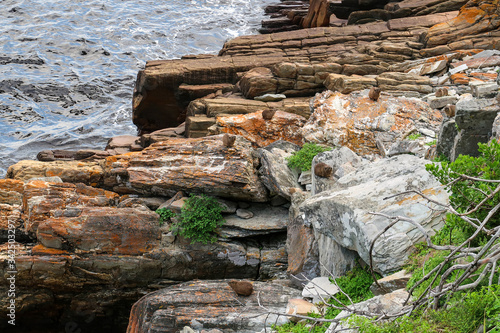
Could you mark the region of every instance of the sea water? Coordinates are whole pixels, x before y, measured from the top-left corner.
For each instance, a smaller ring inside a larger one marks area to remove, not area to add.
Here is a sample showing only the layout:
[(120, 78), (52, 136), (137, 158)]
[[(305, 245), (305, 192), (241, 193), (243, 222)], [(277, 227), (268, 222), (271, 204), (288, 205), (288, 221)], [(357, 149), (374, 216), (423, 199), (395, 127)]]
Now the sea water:
[(0, 0), (0, 177), (4, 176), (9, 165), (23, 159), (34, 159), (39, 151), (47, 149), (77, 149), (82, 148), (103, 149), (109, 137), (125, 134), (136, 135), (136, 129), (131, 120), (131, 103), (134, 84), (137, 73), (150, 60), (179, 58), (187, 54), (217, 53), (225, 41), (240, 35), (256, 34), (264, 13), (264, 7), (277, 0), (175, 0), (161, 1), (127, 0)]

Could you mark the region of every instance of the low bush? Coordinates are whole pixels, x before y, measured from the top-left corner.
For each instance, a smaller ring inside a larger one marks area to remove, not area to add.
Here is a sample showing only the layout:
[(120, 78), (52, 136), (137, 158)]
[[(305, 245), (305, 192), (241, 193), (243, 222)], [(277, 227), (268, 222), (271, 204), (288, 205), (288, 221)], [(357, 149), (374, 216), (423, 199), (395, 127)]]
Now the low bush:
[(348, 321), (354, 327), (359, 327), (359, 333), (402, 333), (425, 332), (471, 333), (477, 332), (478, 328), (482, 326), (481, 332), (500, 333), (500, 287), (497, 285), (489, 288), (484, 287), (476, 291), (465, 293), (455, 294), (453, 298), (449, 301), (447, 307), (439, 310), (433, 310), (429, 309), (416, 311), (411, 315), (398, 318), (392, 322), (380, 323), (373, 323), (370, 319), (355, 316)]
[(315, 156), (322, 152), (331, 150), (331, 147), (323, 147), (313, 143), (305, 143), (302, 148), (298, 151), (293, 153), (291, 156), (287, 158), (289, 168), (297, 168), (303, 171), (307, 171), (311, 170), (312, 165), (312, 161)]
[(191, 243), (199, 242), (204, 244), (213, 243), (217, 239), (214, 234), (215, 229), (225, 223), (225, 221), (222, 215), (223, 207), (218, 203), (216, 199), (207, 196), (203, 194), (199, 195), (191, 195), (185, 202), (181, 209), (181, 213), (179, 217), (179, 221), (175, 221), (171, 227), (171, 231), (176, 235), (180, 235), (191, 240)]
[(160, 217), (159, 218), (159, 223), (161, 227), (166, 221), (167, 221), (176, 216), (176, 215), (171, 209), (165, 208), (159, 208), (161, 209), (157, 209), (156, 212)]

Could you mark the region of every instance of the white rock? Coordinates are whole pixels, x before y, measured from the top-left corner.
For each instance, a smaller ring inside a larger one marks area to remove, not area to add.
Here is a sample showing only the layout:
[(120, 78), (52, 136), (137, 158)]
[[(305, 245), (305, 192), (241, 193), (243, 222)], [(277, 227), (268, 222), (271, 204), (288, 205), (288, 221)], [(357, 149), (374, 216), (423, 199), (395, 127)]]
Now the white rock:
[(305, 287), (302, 292), (302, 297), (307, 298), (312, 298), (312, 303), (317, 303), (326, 301), (332, 296), (339, 292), (339, 288), (335, 284), (331, 283), (329, 277), (318, 277), (311, 280)]
[[(333, 239), (341, 246), (357, 253), (366, 262), (370, 261), (369, 249), (373, 240), (391, 222), (387, 218), (372, 214), (370, 212), (382, 213), (392, 216), (406, 216), (421, 224), (426, 231), (431, 233), (442, 225), (441, 214), (434, 205), (430, 205), (418, 195), (411, 193), (403, 195), (398, 194), (413, 189), (423, 191), (433, 199), (446, 204), (448, 200), (448, 194), (438, 181), (426, 171), (425, 166), (429, 161), (410, 155), (400, 155), (384, 159), (362, 166), (338, 180), (333, 188), (313, 196), (303, 202), (300, 206), (298, 216), (305, 225), (312, 225), (315, 231)], [(423, 235), (415, 226), (407, 222), (400, 222), (394, 226), (375, 242), (373, 254), (373, 262), (375, 270), (384, 274), (400, 269), (413, 245), (423, 240)], [(318, 248), (321, 257), (322, 248)], [(338, 256), (344, 255), (339, 252)]]

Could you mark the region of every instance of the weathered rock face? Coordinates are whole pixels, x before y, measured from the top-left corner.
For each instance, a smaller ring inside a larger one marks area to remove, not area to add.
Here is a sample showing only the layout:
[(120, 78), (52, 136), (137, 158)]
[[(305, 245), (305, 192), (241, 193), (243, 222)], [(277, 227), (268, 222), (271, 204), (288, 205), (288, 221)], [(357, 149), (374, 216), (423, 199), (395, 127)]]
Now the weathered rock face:
[(252, 333), (257, 332), (276, 323), (281, 324), (288, 320), (283, 316), (268, 315), (263, 309), (259, 307), (257, 297), (259, 297), (261, 304), (274, 311), (284, 312), (289, 298), (300, 296), (300, 291), (275, 284), (259, 282), (253, 282), (254, 293), (249, 296), (240, 296), (229, 287), (227, 281), (195, 281), (160, 290), (144, 297), (135, 304), (132, 309), (127, 333), (135, 333), (159, 331), (164, 332), (177, 332), (185, 326), (190, 326), (198, 330), (216, 328), (226, 332), (233, 332)]
[(367, 91), (352, 93), (348, 95), (327, 91), (319, 95), (312, 101), (314, 112), (302, 130), (305, 142), (312, 142), (323, 143), (339, 147), (346, 146), (358, 154), (362, 155), (382, 153), (377, 145), (378, 140), (386, 147), (390, 147), (395, 142), (402, 139), (407, 132), (416, 129), (430, 129), (437, 132), (443, 116), (437, 111), (430, 108), (426, 103), (416, 99), (383, 95), (376, 101), (369, 99)]
[(8, 241), (10, 233), (12, 239), (16, 239), (20, 240), (24, 231), (22, 227), (21, 212), (23, 188), (24, 184), (22, 181), (7, 179), (2, 179), (0, 182), (0, 244)]
[(273, 94), (276, 93), (278, 84), (277, 80), (273, 76), (271, 71), (269, 68), (261, 67), (256, 68), (252, 69), (245, 74), (239, 82), (240, 88), (243, 94), (246, 98), (253, 99), (254, 97), (263, 95), (269, 93)]
[(161, 235), (157, 215), (148, 209), (141, 210), (134, 208), (87, 208), (83, 211), (76, 209), (67, 209), (61, 212), (64, 217), (50, 218), (40, 223), (37, 232), (37, 239), (44, 247), (64, 250), (101, 252), (119, 255), (139, 255), (150, 251), (159, 246)]
[[(446, 203), (448, 195), (440, 185), (424, 168), (427, 161), (411, 155), (401, 155), (388, 159), (383, 159), (361, 167), (356, 171), (340, 178), (334, 189), (322, 192), (308, 199), (301, 204), (293, 225), (311, 226), (315, 231), (331, 238), (341, 246), (358, 253), (365, 262), (369, 262), (369, 250), (372, 240), (391, 222), (387, 218), (371, 214), (369, 212), (381, 213), (391, 216), (406, 216), (421, 224), (428, 232), (440, 226), (440, 214), (433, 205), (427, 206), (424, 199), (414, 193), (397, 196), (384, 200), (386, 198), (413, 189), (418, 189), (435, 200)], [(414, 225), (402, 221), (388, 230), (384, 237), (379, 238), (375, 244), (373, 254), (374, 269), (383, 274), (399, 269), (403, 264), (412, 246), (424, 239)], [(290, 261), (294, 260), (291, 253), (299, 251), (294, 249), (289, 251)], [(339, 251), (335, 257), (343, 256)], [(324, 249), (318, 246), (319, 252)], [(292, 238), (288, 242), (295, 242)], [(301, 249), (306, 252), (310, 250)]]
[(271, 195), (279, 195), (289, 200), (291, 199), (291, 189), (302, 188), (298, 182), (298, 174), (292, 170), (287, 165), (286, 158), (292, 155), (292, 153), (298, 151), (300, 147), (292, 143), (284, 141), (277, 141), (272, 144), (264, 148), (258, 150), (261, 163), (261, 167), (259, 171), (263, 183), (270, 192)]
[(211, 195), (250, 201), (262, 202), (267, 200), (267, 191), (259, 179), (255, 168), (258, 162), (250, 145), (246, 140), (239, 138), (233, 147), (225, 147), (222, 141), (222, 136), (214, 136), (209, 138), (191, 139), (183, 139), (175, 138), (154, 144), (140, 152), (116, 156), (108, 158), (105, 165), (106, 175), (104, 184), (119, 193), (139, 193), (172, 196), (178, 191), (194, 192), (198, 193), (202, 192)]
[[(448, 43), (459, 43), (468, 40), (470, 40), (476, 36), (485, 37), (493, 37), (488, 40), (494, 44), (484, 48), (495, 48), (498, 39), (493, 36), (481, 36), (482, 33), (497, 30), (500, 25), (500, 21), (499, 17), (500, 9), (498, 2), (494, 0), (484, 1), (476, 0), (472, 0), (462, 7), (458, 16), (448, 22), (442, 23), (432, 27), (427, 33), (426, 42), (427, 47), (434, 47), (440, 45), (444, 45)], [(463, 47), (466, 48), (474, 48), (472, 47)]]
[(103, 170), (99, 162), (67, 161), (39, 162), (39, 161), (23, 160), (9, 167), (6, 177), (8, 178), (26, 181), (32, 178), (48, 177), (52, 177), (56, 176), (61, 178), (64, 182), (83, 183), (87, 185), (96, 186), (102, 182)]
[(490, 139), (492, 135), (492, 129), (495, 118), (500, 112), (500, 105), (496, 98), (486, 99), (478, 99), (474, 98), (470, 95), (463, 95), (461, 99), (457, 102), (456, 111), (455, 122), (458, 128), (458, 132), (454, 139), (454, 143), (450, 155), (451, 160), (455, 160), (460, 154), (465, 155), (478, 156), (477, 143), (487, 143)]
[[(157, 215), (147, 208), (148, 199), (121, 197), (116, 193), (79, 184), (33, 180), (26, 183), (18, 180), (7, 179), (0, 181), (0, 218), (3, 242), (8, 240), (9, 221), (16, 227), (16, 241), (30, 241), (29, 245), (19, 245), (16, 250), (16, 302), (23, 305), (16, 314), (24, 323), (22, 329), (28, 330), (48, 322), (54, 323), (54, 330), (61, 330), (59, 323), (73, 322), (84, 331), (110, 331), (112, 327), (123, 329), (124, 318), (128, 318), (130, 307), (140, 296), (176, 281), (221, 278), (269, 278), (284, 277), (286, 273), (285, 231), (288, 213), (286, 208), (260, 204), (247, 209), (255, 214), (251, 219), (245, 220), (229, 215), (227, 224), (221, 232), (224, 237), (214, 244), (200, 245), (170, 234), (168, 224), (160, 228)], [(7, 276), (8, 244), (0, 244), (0, 276)], [(9, 299), (3, 297), (0, 301), (0, 315), (5, 316)], [(7, 294), (8, 282), (5, 278), (0, 284), (0, 292)], [(158, 206), (158, 198), (153, 198), (151, 205)]]
[(53, 183), (42, 181), (32, 181), (24, 185), (23, 200), (23, 217), (26, 232), (36, 232), (40, 223), (44, 222), (48, 219), (62, 217), (79, 217), (82, 211), (91, 207), (98, 207), (115, 206), (118, 202), (119, 195), (112, 192), (94, 188), (81, 184), (59, 183)]
[[(393, 64), (419, 58), (424, 54), (439, 55), (451, 51), (448, 47), (444, 50), (421, 50), (424, 45), (420, 41), (421, 34), (434, 24), (448, 21), (456, 16), (455, 12), (418, 17), (413, 20), (406, 18), (392, 19), (387, 22), (377, 22), (360, 25), (307, 29), (270, 35), (245, 36), (236, 38), (226, 43), (217, 57), (199, 57), (187, 59), (148, 62), (144, 70), (139, 72), (134, 93), (133, 108), (133, 122), (144, 133), (180, 124), (185, 118), (187, 105), (200, 95), (184, 94), (184, 87), (188, 84), (194, 90), (196, 85), (204, 88), (209, 85), (220, 87), (220, 85), (234, 84), (241, 78), (240, 74), (258, 67), (271, 68), (273, 77), (266, 73), (267, 80), (263, 80), (263, 75), (247, 82), (263, 82), (264, 90), (271, 92), (277, 83), (276, 92), (291, 96), (310, 96), (322, 89), (323, 82), (329, 73), (349, 75), (355, 74), (362, 75), (380, 73)], [(261, 87), (250, 84), (250, 91)], [(465, 48), (457, 46), (452, 50)], [(256, 92), (247, 96), (260, 94)]]
[(278, 140), (288, 141), (298, 145), (302, 145), (302, 138), (300, 130), (306, 122), (305, 118), (301, 116), (285, 112), (279, 111), (274, 111), (271, 119), (264, 119), (263, 114), (270, 111), (258, 111), (258, 112), (242, 115), (222, 117), (217, 117), (215, 128), (211, 131), (213, 134), (226, 133), (239, 135), (250, 141), (256, 147), (264, 147)]

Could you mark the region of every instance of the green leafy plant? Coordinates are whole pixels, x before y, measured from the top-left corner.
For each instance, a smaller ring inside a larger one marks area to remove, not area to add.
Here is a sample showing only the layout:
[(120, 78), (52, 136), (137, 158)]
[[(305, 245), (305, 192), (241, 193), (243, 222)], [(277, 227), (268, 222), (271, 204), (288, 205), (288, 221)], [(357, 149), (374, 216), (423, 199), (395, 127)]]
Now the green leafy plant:
[[(361, 302), (368, 299), (372, 298), (373, 294), (370, 290), (370, 286), (374, 281), (370, 272), (366, 269), (361, 268), (360, 266), (356, 266), (353, 270), (349, 271), (346, 275), (336, 278), (335, 281), (339, 288), (345, 292), (351, 299), (355, 303)], [(350, 305), (349, 299), (344, 294), (340, 293), (334, 296), (339, 302), (335, 301), (333, 298), (329, 300), (329, 303), (337, 306), (341, 306), (340, 302), (346, 305)], [(330, 319), (335, 318), (341, 311), (341, 310), (331, 307), (326, 312), (325, 318)]]
[(416, 140), (421, 137), (422, 137), (422, 134), (417, 132), (418, 133), (413, 133), (407, 136), (406, 139), (411, 141)]
[(439, 154), (439, 155), (435, 157), (432, 161), (438, 163), (440, 163), (445, 162), (450, 163), (450, 160), (443, 154)]
[(398, 333), (431, 332), (472, 333), (476, 333), (479, 326), (483, 325), (483, 332), (500, 332), (500, 290), (499, 286), (493, 286), (489, 288), (485, 287), (479, 290), (463, 294), (458, 294), (450, 300), (448, 307), (438, 310), (415, 311), (412, 315), (398, 318), (394, 321), (382, 323), (375, 323), (371, 320), (363, 317), (355, 316), (349, 320), (349, 324), (355, 327), (359, 327), (359, 333)]
[(428, 146), (432, 146), (436, 144), (437, 142), (437, 140), (433, 140), (425, 144)]
[(160, 217), (159, 218), (159, 223), (161, 227), (164, 223), (165, 222), (176, 216), (176, 214), (170, 209), (164, 207), (164, 208), (157, 209), (156, 212)]
[(289, 168), (298, 168), (302, 171), (307, 171), (311, 170), (312, 162), (313, 158), (317, 155), (322, 152), (331, 150), (331, 147), (323, 147), (318, 145), (314, 143), (305, 143), (302, 148), (298, 151), (293, 153), (291, 156), (287, 158)]
[[(500, 179), (500, 143), (493, 140), (488, 144), (478, 143), (480, 155), (476, 157), (465, 155), (460, 155), (455, 161), (450, 163), (444, 162), (440, 164), (430, 164), (426, 165), (427, 170), (437, 178), (442, 184), (446, 185), (451, 194), (450, 201), (453, 207), (457, 212), (463, 214), (471, 211), (468, 217), (482, 220), (486, 217), (490, 210), (500, 202), (500, 193), (494, 193), (498, 184), (486, 181)], [(473, 232), (473, 228), (457, 217), (454, 221), (455, 227), (459, 227), (469, 234)], [(500, 214), (497, 214), (488, 221), (487, 227), (492, 227), (500, 225)]]
[(191, 240), (191, 243), (199, 242), (204, 244), (213, 243), (217, 239), (214, 234), (215, 229), (225, 223), (225, 221), (222, 215), (223, 207), (214, 198), (203, 195), (205, 194), (197, 195), (191, 194), (182, 207), (179, 221), (174, 222), (171, 227), (172, 232), (176, 235), (180, 235)]

